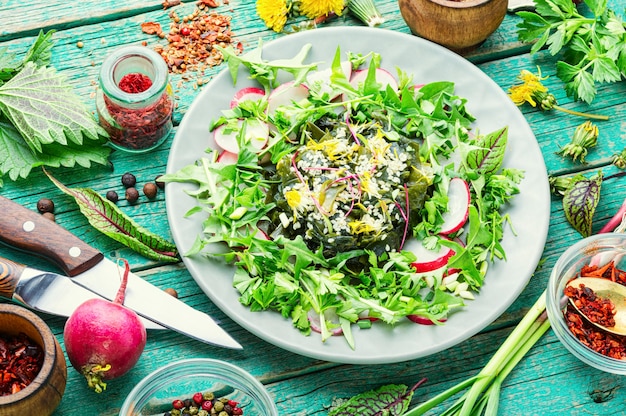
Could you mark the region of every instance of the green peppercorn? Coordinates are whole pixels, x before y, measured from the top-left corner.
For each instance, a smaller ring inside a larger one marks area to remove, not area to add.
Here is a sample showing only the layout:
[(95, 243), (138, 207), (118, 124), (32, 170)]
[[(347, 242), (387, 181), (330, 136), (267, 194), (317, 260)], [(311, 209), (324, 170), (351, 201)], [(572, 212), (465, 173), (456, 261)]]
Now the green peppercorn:
[(216, 412), (219, 412), (223, 410), (224, 408), (224, 403), (221, 401), (219, 400), (215, 402), (214, 405), (213, 410), (214, 408)]
[(197, 416), (208, 416), (211, 414), (207, 411), (202, 409), (200, 410), (199, 411)]
[(191, 415), (197, 415), (199, 411), (198, 407), (194, 406), (190, 406), (188, 409), (188, 414)]
[(213, 392), (205, 392), (203, 395), (204, 400), (213, 400), (215, 397)]
[(228, 412), (224, 411), (222, 411), (218, 413), (218, 416), (230, 416)]
[(129, 203), (133, 204), (136, 203), (139, 197), (139, 193), (136, 188), (132, 187), (128, 187), (125, 194), (126, 195), (126, 199)]
[(47, 212), (51, 213), (54, 212), (54, 203), (51, 199), (47, 198), (41, 198), (37, 203), (37, 208), (40, 213), (44, 213)]
[(126, 173), (122, 175), (122, 179), (121, 180), (123, 185), (127, 188), (134, 187), (136, 184), (136, 178), (132, 173), (126, 172)]

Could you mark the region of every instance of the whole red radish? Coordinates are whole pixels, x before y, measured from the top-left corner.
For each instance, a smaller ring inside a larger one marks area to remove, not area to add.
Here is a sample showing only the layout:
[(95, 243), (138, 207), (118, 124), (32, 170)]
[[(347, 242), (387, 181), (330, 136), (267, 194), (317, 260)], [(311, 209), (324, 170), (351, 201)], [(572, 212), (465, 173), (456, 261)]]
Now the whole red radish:
[(127, 261), (123, 259), (125, 268), (121, 284), (116, 297), (113, 302), (101, 299), (91, 299), (81, 304), (68, 319), (64, 328), (64, 341), (67, 354), (72, 366), (86, 377), (89, 387), (98, 393), (106, 390), (106, 383), (102, 380), (110, 380), (124, 375), (136, 364), (144, 349), (147, 337), (146, 329), (136, 313), (123, 305), (129, 272), (129, 266)]

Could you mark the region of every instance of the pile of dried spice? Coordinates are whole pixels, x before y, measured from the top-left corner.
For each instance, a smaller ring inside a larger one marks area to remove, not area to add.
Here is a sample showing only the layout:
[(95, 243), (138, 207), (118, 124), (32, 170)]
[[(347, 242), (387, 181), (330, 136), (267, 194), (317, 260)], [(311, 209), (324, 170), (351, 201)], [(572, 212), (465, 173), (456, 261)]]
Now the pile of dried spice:
[[(614, 334), (603, 330), (588, 322), (569, 302), (564, 314), (569, 329), (581, 343), (601, 354), (616, 359), (626, 359), (626, 337)], [(615, 307), (610, 300), (601, 298), (595, 295), (591, 289), (584, 287), (579, 289), (567, 287), (564, 294), (575, 301), (578, 307), (592, 320), (608, 327), (614, 326)], [(587, 265), (582, 267), (580, 271), (580, 277), (591, 277), (608, 279), (626, 286), (626, 272), (616, 268), (614, 262), (610, 262), (602, 267)]]
[(171, 73), (183, 73), (187, 71), (197, 71), (201, 72), (206, 69), (220, 64), (223, 59), (222, 54), (214, 46), (218, 45), (224, 47), (231, 45), (237, 49), (242, 50), (242, 45), (234, 40), (230, 27), (231, 17), (219, 14), (211, 10), (219, 5), (215, 2), (206, 0), (198, 2), (196, 9), (190, 14), (180, 17), (175, 10), (169, 11), (170, 23), (169, 34), (163, 31), (160, 24), (155, 22), (146, 22), (141, 24), (142, 32), (168, 39), (168, 45), (156, 45), (155, 49), (165, 60)]
[(213, 392), (196, 392), (192, 397), (184, 400), (177, 399), (172, 402), (172, 410), (165, 412), (163, 416), (181, 416), (185, 415), (208, 416), (214, 415), (219, 416), (237, 416), (245, 414), (242, 409), (238, 407), (239, 403), (225, 397), (217, 398)]
[(5, 396), (17, 393), (31, 383), (38, 374), (43, 364), (44, 356), (43, 352), (40, 346), (30, 339), (27, 335), (21, 333), (17, 335), (0, 335), (0, 396)]

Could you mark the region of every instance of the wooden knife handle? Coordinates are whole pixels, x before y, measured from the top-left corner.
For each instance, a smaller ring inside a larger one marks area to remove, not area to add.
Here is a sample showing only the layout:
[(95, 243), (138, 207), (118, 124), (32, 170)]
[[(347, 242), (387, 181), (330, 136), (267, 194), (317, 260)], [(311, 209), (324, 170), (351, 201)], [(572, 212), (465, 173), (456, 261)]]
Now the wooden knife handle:
[(30, 253), (42, 256), (58, 265), (68, 276), (75, 276), (89, 269), (103, 259), (103, 254), (51, 220), (4, 197), (0, 196), (0, 240), (11, 246)]
[(25, 266), (3, 258), (0, 258), (0, 296), (8, 299), (12, 299), (15, 290), (20, 277), (25, 268)]

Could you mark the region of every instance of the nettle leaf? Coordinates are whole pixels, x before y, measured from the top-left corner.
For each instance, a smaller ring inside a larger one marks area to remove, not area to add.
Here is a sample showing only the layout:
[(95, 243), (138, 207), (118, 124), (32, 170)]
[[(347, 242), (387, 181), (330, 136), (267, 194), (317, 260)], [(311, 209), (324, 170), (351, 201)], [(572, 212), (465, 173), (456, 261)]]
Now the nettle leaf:
[(508, 139), (508, 126), (486, 135), (479, 137), (474, 145), (475, 147), (467, 153), (465, 162), (468, 167), (483, 175), (489, 175), (498, 171), (502, 165)]
[(331, 410), (328, 415), (331, 416), (352, 416), (356, 415), (363, 416), (400, 416), (406, 412), (411, 401), (415, 387), (409, 391), (406, 385), (395, 385), (384, 385), (377, 389), (366, 392), (353, 397), (338, 407)]
[(85, 188), (68, 188), (47, 172), (45, 172), (54, 184), (63, 192), (73, 197), (79, 206), (80, 210), (94, 228), (111, 238), (123, 244), (138, 253), (148, 258), (156, 261), (175, 262), (180, 261), (176, 245), (142, 227), (124, 213), (114, 204), (91, 189)]
[(589, 179), (581, 175), (573, 177), (563, 196), (563, 206), (566, 218), (571, 225), (584, 237), (591, 235), (592, 229), (592, 222), (595, 211), (600, 198), (602, 181), (603, 177), (602, 172), (598, 172), (593, 178)]
[(69, 142), (82, 145), (84, 139), (97, 140), (108, 135), (105, 130), (100, 127), (77, 95), (72, 92), (72, 87), (65, 82), (65, 78), (57, 73), (53, 68), (42, 67), (38, 68), (34, 63), (28, 62), (20, 72), (0, 87), (0, 110), (17, 129), (32, 150), (40, 153), (44, 144), (57, 143), (65, 145)]

